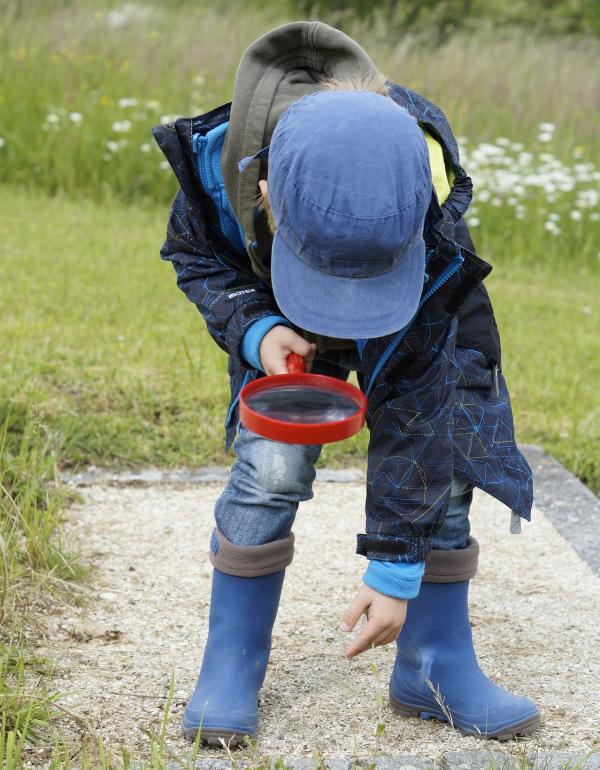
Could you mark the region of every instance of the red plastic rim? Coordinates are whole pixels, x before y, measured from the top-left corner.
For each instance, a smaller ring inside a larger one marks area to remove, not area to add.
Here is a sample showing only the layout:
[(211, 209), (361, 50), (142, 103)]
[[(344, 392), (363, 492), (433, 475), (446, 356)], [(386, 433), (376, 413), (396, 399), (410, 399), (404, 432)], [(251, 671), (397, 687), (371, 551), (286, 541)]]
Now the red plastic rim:
[[(365, 395), (353, 385), (339, 379), (323, 375), (301, 373), (266, 376), (248, 383), (241, 391), (239, 405), (240, 420), (245, 427), (260, 435), (272, 440), (286, 443), (311, 444), (323, 444), (342, 440), (358, 433), (365, 423), (367, 402)], [(338, 392), (350, 398), (356, 405), (357, 412), (341, 421), (302, 424), (292, 423), (270, 418), (253, 410), (248, 406), (247, 399), (260, 392), (283, 386), (298, 385)]]

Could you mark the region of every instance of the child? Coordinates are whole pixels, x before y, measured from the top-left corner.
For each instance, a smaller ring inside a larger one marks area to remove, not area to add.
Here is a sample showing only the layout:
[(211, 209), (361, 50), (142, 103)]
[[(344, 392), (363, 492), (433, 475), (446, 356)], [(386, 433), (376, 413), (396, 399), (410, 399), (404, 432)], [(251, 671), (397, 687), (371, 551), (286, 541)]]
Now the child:
[(509, 396), (500, 369), (500, 343), (490, 303), (481, 281), (492, 268), (477, 257), (462, 217), (471, 199), (471, 182), (460, 165), (456, 143), (443, 113), (420, 95), (383, 79), (363, 49), (344, 33), (318, 22), (297, 22), (272, 30), (252, 44), (240, 60), (232, 102), (203, 115), (154, 128), (154, 136), (180, 181), (161, 255), (175, 266), (178, 285), (199, 308), (215, 341), (228, 352), (232, 399), (226, 422), (228, 448), (235, 436), (236, 458), (228, 484), (217, 502), (209, 556), (214, 567), (208, 638), (198, 682), (184, 714), (183, 734), (217, 744), (221, 738), (233, 744), (257, 733), (258, 692), (263, 682), (285, 569), (293, 559), (293, 523), (299, 501), (309, 499), (320, 447), (278, 443), (261, 438), (237, 423), (239, 389), (254, 377), (285, 372), (288, 353), (303, 355), (312, 371), (346, 379), (353, 369), (368, 400), (369, 443), (365, 533), (358, 536), (358, 552), (369, 560), (360, 590), (342, 618), (341, 629), (349, 632), (364, 613), (368, 619), (346, 656), (397, 640), (397, 654), (390, 681), (390, 703), (399, 715), (445, 718), (427, 681), (438, 689), (456, 727), (467, 733), (503, 739), (530, 733), (540, 725), (536, 704), (497, 687), (480, 671), (473, 648), (467, 608), (468, 585), (477, 568), (478, 544), (470, 535), (468, 514), (474, 485), (494, 495), (519, 516), (530, 519), (532, 496), (531, 470), (515, 445)]

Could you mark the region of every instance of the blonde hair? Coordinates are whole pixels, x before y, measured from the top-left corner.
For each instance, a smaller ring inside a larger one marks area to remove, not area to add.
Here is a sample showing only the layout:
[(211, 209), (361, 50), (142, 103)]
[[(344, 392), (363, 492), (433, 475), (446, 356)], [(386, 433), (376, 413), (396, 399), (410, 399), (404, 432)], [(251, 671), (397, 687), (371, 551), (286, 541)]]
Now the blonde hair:
[[(321, 81), (321, 86), (322, 90), (348, 91), (371, 91), (385, 96), (389, 96), (389, 91), (385, 77), (380, 71), (376, 71), (363, 75), (356, 75), (343, 78), (328, 77)], [(257, 204), (259, 211), (264, 212), (266, 216), (269, 229), (273, 235), (276, 230), (276, 226), (272, 211), (267, 194), (259, 191)]]
[(257, 203), (259, 211), (264, 212), (267, 219), (267, 224), (272, 235), (274, 235), (276, 230), (276, 226), (271, 206), (268, 197), (268, 193), (259, 192), (258, 197), (258, 203)]
[(371, 91), (385, 96), (389, 96), (389, 90), (385, 76), (380, 72), (376, 70), (367, 74), (350, 76), (343, 78), (327, 78), (322, 83), (323, 90), (350, 91)]

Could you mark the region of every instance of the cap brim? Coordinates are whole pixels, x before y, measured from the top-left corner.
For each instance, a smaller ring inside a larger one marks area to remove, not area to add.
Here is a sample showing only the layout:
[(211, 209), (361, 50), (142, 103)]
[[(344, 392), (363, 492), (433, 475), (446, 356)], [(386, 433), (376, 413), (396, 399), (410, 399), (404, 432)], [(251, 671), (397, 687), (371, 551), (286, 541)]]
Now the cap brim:
[(381, 337), (403, 328), (415, 315), (422, 292), (425, 268), (425, 245), (422, 238), (413, 250), (398, 266), (383, 274), (372, 278), (344, 278), (329, 275), (310, 267), (295, 255), (276, 231), (272, 245), (271, 276), (274, 296), (282, 312), (292, 323), (305, 330), (335, 338), (354, 339)]

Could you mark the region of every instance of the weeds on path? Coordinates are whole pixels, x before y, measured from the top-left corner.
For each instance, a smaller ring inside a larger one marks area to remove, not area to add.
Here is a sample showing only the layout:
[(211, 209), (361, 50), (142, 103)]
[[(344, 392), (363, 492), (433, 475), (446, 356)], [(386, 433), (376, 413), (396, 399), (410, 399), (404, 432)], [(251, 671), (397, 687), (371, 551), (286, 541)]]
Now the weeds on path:
[(47, 684), (51, 668), (49, 662), (31, 652), (32, 643), (38, 632), (37, 620), (40, 610), (32, 611), (32, 606), (56, 600), (68, 590), (70, 581), (83, 576), (85, 570), (61, 543), (59, 529), (65, 497), (64, 489), (52, 482), (55, 463), (50, 439), (35, 422), (26, 415), (20, 428), (21, 436), (16, 445), (8, 440), (9, 433), (16, 429), (14, 415), (9, 415), (0, 429), (0, 766), (8, 768), (19, 767), (29, 746), (38, 746), (50, 739), (52, 724), (64, 710), (57, 694), (49, 691)]

